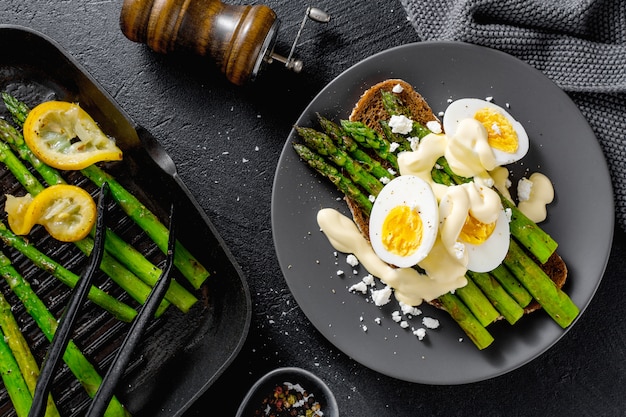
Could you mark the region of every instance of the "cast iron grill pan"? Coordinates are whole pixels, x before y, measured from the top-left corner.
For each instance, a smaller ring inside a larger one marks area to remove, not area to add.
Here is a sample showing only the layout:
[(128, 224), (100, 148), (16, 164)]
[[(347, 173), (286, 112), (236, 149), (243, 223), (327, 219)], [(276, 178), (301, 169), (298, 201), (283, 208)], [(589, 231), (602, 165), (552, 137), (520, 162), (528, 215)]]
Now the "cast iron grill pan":
[[(152, 135), (132, 122), (117, 105), (76, 62), (45, 36), (21, 27), (0, 25), (0, 91), (7, 91), (32, 107), (40, 102), (53, 99), (77, 102), (95, 119), (106, 133), (115, 137), (124, 154), (124, 161), (101, 165), (103, 169), (111, 174), (158, 216), (166, 226), (170, 204), (175, 200), (178, 219), (177, 237), (212, 274), (203, 286), (195, 292), (174, 268), (172, 277), (194, 292), (200, 301), (185, 315), (171, 305), (162, 317), (152, 322), (136, 352), (116, 394), (134, 416), (176, 416), (181, 414), (213, 383), (239, 352), (249, 329), (251, 305), (249, 290), (239, 267), (206, 215), (177, 175), (174, 164)], [(104, 374), (130, 326), (88, 301), (81, 311), (73, 339), (87, 358)], [(3, 245), (2, 249), (22, 276), (26, 279), (55, 316), (59, 318), (70, 297), (70, 290), (53, 277), (34, 266), (31, 261), (17, 251)], [(161, 266), (166, 258), (146, 234), (111, 201), (107, 225), (121, 237), (140, 251), (157, 266)], [(52, 393), (63, 416), (82, 416), (91, 401), (64, 363), (55, 376)], [(36, 227), (28, 238), (38, 249), (78, 275), (82, 273), (88, 259), (72, 244), (62, 244), (49, 237), (43, 228)], [(13, 307), (13, 312), (37, 360), (41, 363), (50, 344), (3, 279), (0, 289)], [(3, 164), (0, 168), (1, 204), (4, 208), (5, 194), (22, 195), (27, 193)], [(101, 272), (95, 279), (96, 286), (134, 307), (138, 304)], [(64, 173), (67, 182), (81, 186), (97, 197), (98, 188), (77, 172)], [(0, 380), (0, 416), (16, 415)], [(9, 113), (1, 105), (0, 116), (10, 121)], [(2, 209), (2, 219), (7, 224), (6, 215)]]

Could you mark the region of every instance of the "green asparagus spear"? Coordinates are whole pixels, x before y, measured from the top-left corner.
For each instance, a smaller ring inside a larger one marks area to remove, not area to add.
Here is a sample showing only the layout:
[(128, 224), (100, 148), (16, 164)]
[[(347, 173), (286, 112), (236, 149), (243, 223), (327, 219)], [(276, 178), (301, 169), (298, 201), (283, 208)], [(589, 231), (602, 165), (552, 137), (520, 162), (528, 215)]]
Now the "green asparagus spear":
[[(128, 216), (132, 218), (146, 233), (165, 254), (167, 250), (168, 230), (153, 213), (109, 174), (105, 172), (95, 165), (91, 165), (80, 172), (98, 186), (101, 186), (105, 181), (109, 183), (112, 197), (122, 208)], [(196, 289), (200, 288), (201, 286), (210, 275), (208, 270), (177, 240), (174, 263), (178, 269), (192, 285)]]
[[(45, 305), (32, 289), (30, 285), (15, 269), (6, 255), (0, 251), (0, 273), (6, 281), (11, 289), (20, 300), (46, 337), (51, 342), (58, 325), (57, 319), (52, 315)], [(93, 397), (102, 381), (102, 377), (98, 373), (94, 366), (88, 361), (73, 341), (70, 340), (63, 357), (65, 363), (84, 388), (89, 396)], [(109, 405), (105, 417), (129, 417), (128, 413), (115, 396)]]
[[(163, 253), (167, 252), (168, 230), (153, 213), (142, 204), (129, 192), (111, 176), (100, 169), (95, 164), (80, 171), (100, 188), (105, 180), (109, 183), (112, 197), (123, 209), (147, 234), (155, 243)], [(176, 253), (174, 263), (180, 272), (187, 278), (194, 288), (198, 289), (210, 274), (206, 268), (180, 243), (176, 241)], [(3, 93), (3, 99), (7, 108), (11, 113), (18, 125), (22, 126), (30, 110), (27, 105), (6, 93)]]
[(17, 125), (22, 126), (26, 119), (27, 115), (30, 110), (25, 104), (21, 102), (11, 95), (5, 92), (2, 93), (2, 98), (7, 108), (11, 114), (14, 120)]
[(515, 299), (519, 306), (523, 308), (527, 307), (532, 302), (532, 296), (526, 289), (510, 272), (505, 266), (501, 264), (496, 268), (489, 272), (491, 276), (496, 279), (512, 298)]
[(510, 201), (501, 195), (501, 200), (504, 207), (511, 209), (511, 220), (510, 225), (511, 233), (519, 243), (534, 255), (538, 259), (541, 264), (545, 263), (556, 250), (558, 245), (556, 241), (546, 232), (526, 216)]
[(493, 336), (488, 331), (475, 317), (463, 303), (461, 300), (451, 293), (447, 293), (438, 298), (439, 300), (450, 315), (454, 319), (480, 350), (484, 349), (490, 345), (494, 340)]
[(371, 129), (361, 122), (356, 122), (345, 120), (341, 120), (340, 123), (345, 132), (365, 148), (373, 150), (382, 160), (386, 160), (394, 170), (398, 170), (397, 156), (390, 151), (390, 142), (385, 138), (381, 136), (375, 131)]
[(380, 181), (365, 170), (357, 163), (345, 152), (335, 146), (330, 138), (325, 134), (310, 128), (298, 127), (295, 129), (308, 146), (313, 149), (319, 154), (325, 156), (336, 165), (344, 169), (352, 181), (364, 188), (370, 195), (377, 195), (382, 190), (383, 185)]
[(0, 374), (11, 401), (14, 407), (18, 417), (27, 417), (32, 404), (32, 396), (21, 372), (18, 364), (5, 340), (5, 335), (0, 329)]
[[(73, 288), (78, 281), (79, 277), (59, 264), (48, 256), (42, 253), (31, 244), (24, 239), (14, 234), (8, 229), (4, 223), (0, 222), (0, 240), (7, 246), (15, 248), (31, 260), (39, 268), (48, 272), (54, 276), (67, 286)], [(118, 319), (129, 323), (137, 314), (135, 310), (101, 290), (94, 286), (89, 290), (89, 299), (96, 304), (108, 311)]]
[(354, 183), (343, 175), (333, 166), (325, 161), (324, 158), (315, 153), (305, 146), (301, 144), (293, 144), (294, 148), (300, 157), (319, 173), (330, 180), (345, 195), (352, 198), (368, 216), (372, 208), (372, 203)]
[[(138, 302), (143, 303), (147, 298), (152, 288), (139, 279), (114, 258), (105, 251), (100, 267), (100, 269), (110, 277), (121, 287)], [(0, 141), (0, 159), (27, 190), (30, 194), (34, 196), (41, 192), (44, 188), (42, 184), (38, 181), (14, 154), (6, 143)], [(84, 253), (89, 256), (93, 248), (93, 239), (88, 237), (73, 243)], [(166, 300), (163, 300), (157, 314), (161, 315), (167, 308), (170, 303)]]
[(500, 315), (486, 296), (471, 278), (471, 275), (467, 277), (467, 285), (456, 290), (455, 294), (459, 297), (478, 320), (482, 326), (486, 327), (497, 319)]
[[(150, 286), (154, 286), (162, 271), (150, 262), (131, 245), (125, 242), (107, 227), (105, 245), (105, 250), (112, 255), (144, 282)], [(22, 160), (29, 162), (49, 185), (62, 184), (67, 183), (59, 171), (41, 162), (27, 146), (21, 134), (4, 120), (0, 119), (0, 138), (16, 151)], [(181, 311), (186, 312), (197, 302), (197, 298), (183, 287), (176, 280), (172, 280), (171, 285), (166, 295), (165, 299), (177, 306)], [(33, 194), (40, 191), (39, 188), (28, 189)], [(94, 230), (90, 234), (93, 239)]]
[(372, 158), (370, 155), (363, 151), (353, 139), (347, 135), (339, 125), (320, 115), (318, 115), (320, 123), (324, 131), (333, 141), (340, 148), (347, 152), (365, 169), (375, 177), (380, 180), (384, 178), (391, 179), (393, 176), (390, 171), (384, 168), (380, 162)]
[[(38, 365), (11, 311), (11, 307), (2, 294), (0, 292), (0, 327), (4, 333), (4, 339), (11, 350), (20, 370), (31, 396), (34, 396), (35, 389), (40, 370)], [(59, 412), (53, 400), (52, 395), (48, 395), (47, 406), (45, 417), (56, 417), (60, 416)]]
[(513, 324), (519, 320), (524, 314), (524, 310), (506, 291), (495, 278), (494, 278), (487, 273), (478, 273), (469, 271), (468, 274), (471, 278), (487, 297), (498, 312), (511, 324)]
[(565, 328), (570, 325), (577, 316), (579, 312), (578, 308), (569, 297), (560, 289), (556, 285), (532, 259), (525, 255), (523, 249), (513, 240), (511, 240), (509, 252), (505, 258), (504, 264), (517, 278), (527, 289), (533, 297), (543, 308), (561, 327)]

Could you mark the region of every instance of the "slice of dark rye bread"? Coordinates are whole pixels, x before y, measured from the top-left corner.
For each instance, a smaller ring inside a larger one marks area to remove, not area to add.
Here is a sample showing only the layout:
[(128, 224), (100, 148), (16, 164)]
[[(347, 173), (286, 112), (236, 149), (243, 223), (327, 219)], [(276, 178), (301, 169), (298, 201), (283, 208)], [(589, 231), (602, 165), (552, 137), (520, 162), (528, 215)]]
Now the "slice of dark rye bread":
[[(372, 86), (364, 92), (354, 107), (349, 117), (350, 121), (359, 121), (383, 134), (380, 125), (380, 120), (389, 120), (390, 116), (383, 106), (380, 90), (392, 91), (397, 86), (401, 86), (401, 92), (397, 93), (404, 104), (411, 110), (412, 120), (419, 122), (424, 125), (430, 121), (439, 121), (426, 101), (410, 84), (400, 79), (388, 79)], [(567, 266), (561, 257), (555, 252), (542, 267), (544, 271), (560, 289), (564, 284), (568, 276)], [(369, 219), (352, 199), (346, 197), (345, 199), (355, 222), (364, 236), (369, 240)], [(540, 308), (538, 302), (534, 301), (524, 309), (526, 315)], [(437, 299), (428, 302), (439, 308), (443, 308)]]

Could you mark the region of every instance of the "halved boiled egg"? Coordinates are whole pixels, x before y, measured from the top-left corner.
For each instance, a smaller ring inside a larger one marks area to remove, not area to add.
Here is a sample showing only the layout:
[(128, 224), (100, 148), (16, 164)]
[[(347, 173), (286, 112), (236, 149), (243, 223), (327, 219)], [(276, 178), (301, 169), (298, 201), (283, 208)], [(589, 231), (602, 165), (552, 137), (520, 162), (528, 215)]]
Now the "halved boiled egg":
[(445, 111), (443, 121), (444, 130), (449, 137), (454, 136), (461, 121), (468, 118), (475, 119), (483, 125), (487, 133), (487, 140), (493, 152), (497, 165), (505, 165), (519, 160), (525, 156), (529, 148), (529, 142), (527, 134), (523, 126), (517, 121), (503, 108), (491, 102), (485, 100), (472, 98), (464, 98), (452, 102)]
[(508, 218), (504, 210), (500, 210), (496, 223), (487, 225), (488, 230), (486, 233), (481, 227), (469, 226), (467, 221), (461, 235), (461, 240), (464, 245), (468, 255), (468, 262), (467, 266), (468, 270), (476, 272), (488, 272), (494, 269), (500, 265), (504, 259), (508, 251), (510, 239), (510, 231)]
[(487, 272), (492, 270), (502, 263), (508, 251), (510, 240), (509, 218), (503, 208), (497, 193), (490, 188), (482, 186), (473, 182), (449, 187), (439, 205), (440, 231), (442, 243), (448, 252), (466, 266), (468, 270), (476, 272)]
[(429, 184), (418, 176), (404, 175), (395, 178), (384, 187), (375, 200), (370, 216), (369, 227), (370, 242), (376, 254), (385, 262), (400, 267), (410, 267), (415, 265), (426, 257), (434, 245), (438, 231), (438, 206), (437, 201)]

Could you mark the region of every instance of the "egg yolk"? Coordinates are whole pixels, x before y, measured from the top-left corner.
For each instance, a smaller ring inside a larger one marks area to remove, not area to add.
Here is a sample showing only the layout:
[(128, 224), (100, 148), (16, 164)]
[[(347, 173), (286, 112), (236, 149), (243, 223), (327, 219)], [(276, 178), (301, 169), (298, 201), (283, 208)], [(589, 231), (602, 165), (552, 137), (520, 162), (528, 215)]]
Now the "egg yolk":
[(466, 218), (464, 225), (460, 233), (459, 238), (464, 241), (471, 244), (478, 245), (484, 243), (491, 235), (495, 229), (496, 223), (485, 223), (481, 222), (469, 214)]
[(400, 256), (409, 256), (418, 249), (421, 244), (423, 231), (423, 225), (422, 220), (418, 212), (414, 209), (405, 205), (393, 207), (385, 219), (382, 226), (382, 243), (386, 250)]
[(475, 113), (474, 118), (483, 124), (487, 131), (488, 135), (488, 142), (491, 147), (508, 153), (514, 153), (517, 151), (519, 144), (517, 134), (512, 125), (506, 117), (494, 109), (488, 108), (484, 108), (479, 110)]

